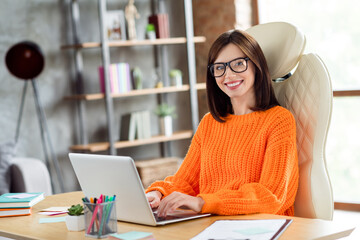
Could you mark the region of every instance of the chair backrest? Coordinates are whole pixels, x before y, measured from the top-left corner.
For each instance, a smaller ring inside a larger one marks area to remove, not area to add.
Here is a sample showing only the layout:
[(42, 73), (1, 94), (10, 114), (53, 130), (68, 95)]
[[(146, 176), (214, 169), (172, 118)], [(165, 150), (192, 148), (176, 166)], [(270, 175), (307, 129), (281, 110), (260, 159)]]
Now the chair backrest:
[(10, 192), (44, 192), (46, 196), (52, 195), (52, 191), (51, 180), (50, 175), (46, 166), (41, 160), (32, 158), (22, 157), (16, 157), (11, 160), (10, 172), (11, 178), (11, 183)]
[[(325, 151), (326, 139), (332, 111), (332, 90), (330, 78), (326, 67), (320, 58), (315, 54), (311, 53), (303, 55), (306, 43), (305, 36), (295, 26), (281, 21), (253, 26), (247, 30), (259, 43), (267, 60), (274, 87), (275, 93), (280, 104), (291, 111), (296, 119), (297, 127), (297, 144), (299, 164), (299, 187), (295, 202), (295, 216), (321, 219), (332, 220), (334, 206), (332, 189), (326, 164)], [(293, 73), (289, 78), (280, 80), (278, 79), (293, 71)]]

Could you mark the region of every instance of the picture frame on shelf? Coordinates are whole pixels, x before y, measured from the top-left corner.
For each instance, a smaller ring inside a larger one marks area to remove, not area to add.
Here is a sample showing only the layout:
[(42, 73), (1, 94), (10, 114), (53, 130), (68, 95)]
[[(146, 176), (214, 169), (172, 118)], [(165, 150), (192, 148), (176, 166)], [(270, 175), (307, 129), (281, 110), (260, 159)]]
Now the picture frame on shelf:
[(113, 10), (111, 11), (107, 11), (106, 15), (105, 24), (106, 22), (107, 36), (108, 40), (111, 41), (126, 40), (126, 31), (125, 18), (124, 11), (122, 10)]

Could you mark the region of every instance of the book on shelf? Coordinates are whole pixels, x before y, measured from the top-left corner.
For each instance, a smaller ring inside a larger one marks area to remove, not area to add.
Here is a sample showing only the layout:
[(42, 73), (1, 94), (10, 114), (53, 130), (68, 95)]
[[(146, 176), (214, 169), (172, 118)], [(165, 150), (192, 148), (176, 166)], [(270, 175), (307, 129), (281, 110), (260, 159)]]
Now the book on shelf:
[[(113, 93), (124, 93), (128, 92), (132, 90), (131, 78), (130, 73), (130, 68), (128, 63), (117, 63), (115, 64), (110, 64), (109, 66), (110, 88), (110, 92)], [(104, 67), (100, 66), (98, 69), (99, 75), (100, 92), (105, 93), (105, 86)]]
[(131, 81), (130, 68), (128, 63), (119, 63), (118, 65), (117, 63), (117, 68), (119, 87), (119, 92), (122, 93), (128, 92), (132, 90), (133, 89)]
[(28, 208), (0, 208), (0, 217), (20, 216), (29, 215), (31, 214), (31, 207), (26, 207)]
[(154, 25), (155, 26), (156, 38), (169, 38), (170, 36), (169, 25), (169, 21), (168, 14), (164, 13), (160, 14), (158, 14), (152, 15), (148, 17), (148, 22)]
[(120, 140), (131, 141), (135, 140), (136, 139), (146, 139), (151, 137), (150, 111), (146, 110), (145, 111), (141, 111), (129, 113), (130, 114), (125, 114), (121, 117), (120, 132)]
[[(131, 118), (134, 118), (134, 114), (130, 113), (126, 114), (123, 114), (120, 119), (120, 140), (130, 140), (131, 137), (130, 136), (135, 136), (135, 132), (133, 134), (130, 130), (130, 129), (134, 129), (134, 132), (135, 130), (135, 129), (132, 125), (131, 127), (131, 123), (134, 124), (135, 124), (133, 119), (132, 121)], [(133, 137), (134, 138), (136, 137)]]
[(42, 192), (35, 192), (33, 193), (6, 193), (0, 196), (0, 208), (27, 208), (31, 207), (44, 199), (44, 193)]
[(111, 64), (110, 67), (110, 79), (111, 89), (111, 93), (120, 93), (119, 80), (120, 82), (119, 76), (117, 70), (117, 65), (115, 64)]

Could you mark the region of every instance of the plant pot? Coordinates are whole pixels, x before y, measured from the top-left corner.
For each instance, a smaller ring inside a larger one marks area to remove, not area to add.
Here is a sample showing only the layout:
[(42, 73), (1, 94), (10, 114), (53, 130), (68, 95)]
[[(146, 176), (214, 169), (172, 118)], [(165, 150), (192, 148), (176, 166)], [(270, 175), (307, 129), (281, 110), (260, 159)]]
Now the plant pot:
[(69, 231), (81, 231), (85, 229), (85, 220), (84, 215), (76, 216), (67, 215), (65, 219), (66, 225)]
[(163, 135), (167, 136), (171, 136), (173, 134), (173, 130), (172, 121), (173, 120), (171, 116), (160, 117), (160, 133)]

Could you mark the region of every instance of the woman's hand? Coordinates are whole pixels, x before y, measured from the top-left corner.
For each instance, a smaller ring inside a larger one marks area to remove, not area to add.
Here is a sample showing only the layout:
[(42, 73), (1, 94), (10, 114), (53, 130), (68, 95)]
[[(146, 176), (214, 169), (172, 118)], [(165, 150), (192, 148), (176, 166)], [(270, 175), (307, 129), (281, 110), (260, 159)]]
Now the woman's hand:
[(154, 208), (158, 207), (159, 206), (162, 195), (162, 193), (156, 190), (155, 191), (151, 191), (146, 194), (146, 196), (149, 202), (151, 207)]
[(174, 192), (162, 199), (157, 210), (157, 215), (160, 217), (164, 217), (180, 207), (186, 207), (196, 212), (200, 212), (205, 202), (204, 201), (201, 197), (195, 197), (178, 192)]

